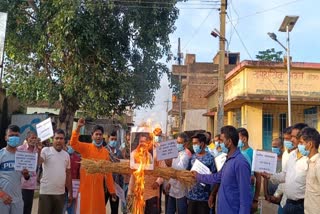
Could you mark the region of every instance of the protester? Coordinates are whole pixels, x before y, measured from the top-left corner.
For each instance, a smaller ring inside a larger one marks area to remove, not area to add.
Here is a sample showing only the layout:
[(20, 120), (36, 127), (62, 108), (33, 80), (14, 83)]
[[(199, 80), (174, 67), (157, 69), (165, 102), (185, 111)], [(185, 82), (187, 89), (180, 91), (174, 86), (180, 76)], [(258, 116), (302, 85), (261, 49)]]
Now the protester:
[(57, 129), (54, 134), (52, 147), (46, 147), (41, 150), (39, 157), (39, 163), (43, 165), (43, 176), (41, 179), (40, 189), (39, 202), (38, 214), (53, 214), (62, 213), (64, 207), (65, 191), (66, 186), (68, 190), (68, 202), (71, 203), (72, 201), (72, 182), (70, 168), (70, 158), (67, 152), (63, 150), (65, 143), (65, 134), (63, 130)]
[[(187, 188), (177, 180), (175, 179), (169, 179), (166, 189), (166, 192), (169, 192), (168, 204), (167, 205), (166, 214), (186, 214), (187, 212), (187, 197), (186, 199), (187, 192)], [(188, 141), (188, 136), (184, 133), (180, 133), (177, 138), (178, 157), (173, 159), (172, 162), (171, 167), (178, 170), (183, 170), (187, 169), (191, 157), (187, 154), (186, 149), (186, 148)]]
[[(21, 179), (21, 184), (23, 201), (24, 203), (23, 214), (31, 214), (32, 210), (33, 203), (34, 191), (37, 187), (37, 175), (36, 171), (32, 172), (29, 172), (30, 177), (27, 181), (23, 176)], [(20, 151), (36, 154), (38, 154), (38, 147), (39, 141), (36, 133), (32, 131), (27, 132), (26, 140), (26, 144), (24, 144), (18, 147), (17, 150)]]
[[(247, 130), (244, 128), (241, 128), (237, 129), (239, 136), (238, 148), (239, 148), (242, 154), (247, 160), (251, 169), (253, 158), (253, 149), (249, 146), (248, 142), (249, 138), (249, 134)], [(251, 212), (255, 212), (258, 208), (258, 201), (260, 193), (261, 187), (261, 177), (260, 173), (255, 172), (251, 171), (251, 189), (253, 197), (252, 203)]]
[[(279, 204), (281, 199), (281, 197), (274, 197), (274, 193), (275, 193), (278, 187), (278, 184), (273, 184), (269, 181), (266, 179), (264, 179), (264, 191), (265, 199), (270, 202), (275, 204)], [(281, 172), (282, 168), (282, 159), (283, 147), (283, 143), (280, 138), (275, 138), (277, 139), (272, 140), (272, 152), (277, 154), (277, 167), (276, 171), (277, 173)]]
[(266, 173), (262, 173), (263, 177), (269, 179), (273, 183), (284, 183), (284, 188), (285, 192), (284, 192), (287, 197), (286, 203), (282, 211), (286, 214), (286, 213), (303, 214), (304, 212), (304, 203), (306, 180), (306, 176), (308, 168), (308, 158), (302, 155), (300, 151), (297, 149), (299, 142), (299, 132), (308, 125), (301, 123), (297, 123), (292, 128), (291, 137), (292, 144), (295, 149), (291, 152), (285, 168), (281, 173), (277, 173), (272, 176)]
[(320, 156), (318, 152), (320, 140), (320, 136), (318, 131), (316, 129), (307, 127), (307, 128), (302, 129), (301, 133), (300, 142), (298, 146), (299, 150), (303, 156), (309, 156), (308, 166), (309, 166), (306, 178), (306, 187), (304, 203), (304, 214), (315, 214), (319, 213), (320, 207), (320, 202), (319, 204), (320, 198)]
[[(124, 159), (129, 160), (130, 158), (130, 131), (127, 131), (126, 134), (125, 139), (121, 147), (122, 149), (122, 155)], [(124, 180), (123, 189), (125, 194), (125, 198), (127, 198), (129, 182), (130, 180), (130, 175), (123, 175)], [(128, 213), (127, 206), (126, 202), (122, 202), (121, 205), (122, 205), (121, 208), (123, 214), (127, 214)]]
[[(210, 192), (211, 190), (211, 186), (207, 184), (208, 185), (202, 185), (201, 182), (198, 182), (190, 189), (187, 195), (188, 202), (188, 206), (187, 213), (190, 214), (198, 213), (199, 214), (205, 214), (209, 213), (210, 209), (208, 205), (208, 201)], [(191, 159), (191, 164), (189, 168), (191, 169), (197, 159), (199, 161), (203, 164), (210, 169), (211, 172), (216, 172), (216, 169), (213, 157), (207, 152), (205, 152), (207, 138), (204, 134), (198, 133), (192, 137), (192, 140), (194, 153)]]
[[(232, 126), (225, 126), (221, 128), (221, 138), (225, 145), (228, 150), (228, 154), (227, 159), (222, 169), (218, 173), (208, 174), (209, 175), (199, 174), (194, 171), (193, 173), (198, 183), (213, 184), (220, 184), (218, 195), (217, 209), (217, 213), (240, 214), (246, 214), (250, 213), (251, 206), (252, 202), (252, 197), (250, 189), (250, 181), (251, 173), (250, 166), (248, 162), (237, 148), (239, 137), (236, 129)], [(203, 213), (198, 210), (197, 209), (192, 213)]]
[(15, 170), (14, 165), (15, 167), (15, 155), (17, 148), (20, 144), (20, 128), (15, 125), (10, 125), (6, 131), (5, 139), (7, 142), (7, 146), (0, 150), (0, 208), (1, 214), (19, 214), (23, 213), (23, 201), (21, 189), (21, 179), (22, 175), (25, 180), (30, 180), (29, 172), (26, 169), (21, 172)]
[[(104, 180), (106, 181), (106, 185), (110, 194), (111, 194), (113, 199), (116, 199), (114, 182), (111, 173), (103, 174), (88, 174), (85, 169), (81, 168), (80, 175), (80, 213), (87, 213), (104, 214), (106, 213), (104, 196)], [(72, 133), (70, 144), (74, 150), (80, 154), (82, 158), (97, 160), (110, 160), (109, 156), (109, 152), (102, 146), (103, 142), (103, 135), (104, 131), (103, 127), (98, 125), (94, 126), (91, 137), (94, 143), (89, 143), (79, 142), (80, 128), (85, 125), (85, 121), (82, 117), (78, 121), (77, 128)]]
[[(117, 148), (117, 134), (114, 130), (109, 136), (109, 141), (106, 146), (107, 151), (109, 152), (110, 160), (113, 162), (120, 162), (120, 159), (124, 159), (123, 158), (122, 154), (119, 148)], [(119, 201), (119, 197), (117, 195), (116, 198), (114, 200), (110, 200), (109, 202), (110, 202), (111, 214), (118, 214)], [(119, 174), (115, 173), (112, 174), (114, 182), (119, 185), (119, 187), (123, 188), (123, 176)], [(105, 193), (105, 204), (107, 204), (108, 202), (109, 198), (111, 198), (111, 194), (108, 189), (109, 188), (106, 188)]]

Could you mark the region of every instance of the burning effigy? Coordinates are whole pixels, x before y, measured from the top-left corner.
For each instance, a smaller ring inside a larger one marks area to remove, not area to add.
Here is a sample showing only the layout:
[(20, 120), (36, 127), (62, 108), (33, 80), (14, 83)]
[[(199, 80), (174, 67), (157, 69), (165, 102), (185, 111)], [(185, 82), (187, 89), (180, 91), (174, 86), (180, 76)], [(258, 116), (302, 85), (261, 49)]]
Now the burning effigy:
[(144, 193), (145, 189), (145, 176), (148, 175), (162, 178), (167, 180), (171, 178), (179, 180), (185, 187), (190, 187), (196, 183), (195, 179), (191, 172), (186, 170), (178, 170), (168, 167), (162, 167), (158, 164), (156, 164), (154, 149), (155, 146), (153, 133), (149, 127), (133, 127), (131, 135), (130, 162), (113, 162), (102, 160), (96, 160), (82, 159), (81, 165), (89, 174), (102, 173), (102, 174), (107, 173), (130, 174), (133, 176), (134, 184), (133, 195), (128, 201), (128, 207), (130, 207), (131, 213), (138, 214), (143, 214), (145, 207)]

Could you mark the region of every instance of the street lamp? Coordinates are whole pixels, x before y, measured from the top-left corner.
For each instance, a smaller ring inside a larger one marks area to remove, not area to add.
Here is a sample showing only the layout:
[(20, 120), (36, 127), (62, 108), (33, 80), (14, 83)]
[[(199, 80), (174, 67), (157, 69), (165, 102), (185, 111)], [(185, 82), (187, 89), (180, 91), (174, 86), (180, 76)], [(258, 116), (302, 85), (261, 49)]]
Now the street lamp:
[(287, 32), (287, 47), (284, 46), (281, 42), (277, 40), (277, 38), (276, 34), (272, 33), (268, 33), (268, 34), (270, 37), (272, 39), (282, 46), (286, 51), (287, 63), (288, 83), (288, 93), (287, 91), (288, 97), (288, 126), (291, 126), (292, 119), (291, 118), (291, 85), (290, 66), (290, 41), (289, 32), (291, 32), (293, 28), (299, 17), (300, 16), (286, 16), (283, 21), (279, 29), (280, 32)]

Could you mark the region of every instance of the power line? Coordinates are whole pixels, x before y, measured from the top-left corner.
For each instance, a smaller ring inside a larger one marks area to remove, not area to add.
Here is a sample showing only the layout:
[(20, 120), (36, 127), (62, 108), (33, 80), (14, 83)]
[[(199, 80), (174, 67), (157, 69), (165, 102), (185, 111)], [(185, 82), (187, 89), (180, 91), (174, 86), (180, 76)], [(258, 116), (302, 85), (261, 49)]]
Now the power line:
[[(211, 14), (213, 11), (212, 9), (210, 12), (209, 10), (209, 12), (205, 18), (198, 27), (193, 33), (191, 37), (188, 41), (184, 46), (182, 49), (182, 50), (186, 50), (185, 49), (190, 42), (199, 31), (202, 26)], [(219, 9), (218, 7), (217, 9)]]
[(290, 1), (276, 6), (271, 8), (260, 11), (257, 11), (251, 14), (246, 15), (238, 18), (235, 20), (229, 20), (231, 21), (229, 22), (234, 21), (238, 22), (239, 20), (247, 18), (253, 16), (265, 13), (273, 10), (279, 8), (286, 6), (290, 4), (296, 3), (297, 2), (302, 0), (292, 0), (294, 1)]

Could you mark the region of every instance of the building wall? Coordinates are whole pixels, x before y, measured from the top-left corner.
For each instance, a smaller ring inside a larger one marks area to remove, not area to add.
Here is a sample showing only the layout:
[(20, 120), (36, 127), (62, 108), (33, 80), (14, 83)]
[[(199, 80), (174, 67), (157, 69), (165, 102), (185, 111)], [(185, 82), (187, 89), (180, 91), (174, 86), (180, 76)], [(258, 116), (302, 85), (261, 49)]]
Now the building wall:
[(35, 107), (27, 107), (27, 111), (26, 114), (34, 114), (36, 111), (39, 115), (39, 113), (50, 113), (57, 114), (58, 116), (59, 112), (60, 109), (51, 108)]
[(186, 110), (185, 113), (185, 119), (183, 122), (183, 131), (198, 130), (207, 130), (207, 123), (206, 118), (202, 116), (205, 112), (206, 114), (206, 109), (199, 109), (195, 110)]

